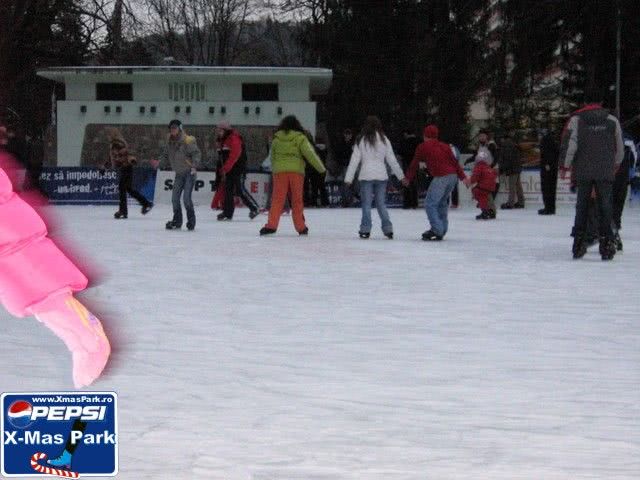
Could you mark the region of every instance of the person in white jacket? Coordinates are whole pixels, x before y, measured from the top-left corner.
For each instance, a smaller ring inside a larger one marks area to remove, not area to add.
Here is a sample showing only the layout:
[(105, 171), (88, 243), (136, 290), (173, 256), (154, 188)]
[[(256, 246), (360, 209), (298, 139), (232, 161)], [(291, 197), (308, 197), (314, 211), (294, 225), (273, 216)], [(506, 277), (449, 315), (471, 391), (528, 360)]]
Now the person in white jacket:
[(386, 206), (386, 197), (388, 177), (387, 164), (395, 176), (407, 185), (403, 172), (395, 156), (390, 142), (383, 132), (381, 121), (375, 116), (368, 116), (355, 144), (345, 177), (345, 184), (350, 185), (353, 181), (357, 170), (360, 165), (359, 179), (362, 214), (362, 219), (359, 234), (360, 238), (369, 239), (372, 226), (371, 213), (372, 200), (375, 199), (377, 210), (381, 220), (383, 233), (388, 239), (393, 239), (393, 227)]

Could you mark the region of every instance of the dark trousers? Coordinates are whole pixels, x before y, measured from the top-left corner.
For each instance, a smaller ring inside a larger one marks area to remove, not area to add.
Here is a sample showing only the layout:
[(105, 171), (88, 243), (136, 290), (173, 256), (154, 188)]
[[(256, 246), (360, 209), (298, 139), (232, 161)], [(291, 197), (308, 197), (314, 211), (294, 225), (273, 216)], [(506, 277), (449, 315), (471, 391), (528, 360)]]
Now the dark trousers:
[(187, 215), (187, 224), (195, 227), (196, 221), (194, 205), (192, 199), (192, 194), (196, 178), (196, 175), (188, 172), (176, 173), (175, 176), (172, 194), (173, 216), (173, 223), (179, 226), (182, 225), (183, 219), (181, 201), (181, 196), (184, 203)]
[(136, 200), (143, 206), (147, 206), (151, 204), (145, 197), (132, 188), (133, 174), (133, 166), (121, 167), (119, 173), (119, 211), (124, 214), (128, 214), (127, 199), (127, 193)]
[(596, 203), (598, 214), (598, 232), (600, 236), (609, 239), (613, 239), (612, 222), (613, 209), (612, 208), (612, 196), (613, 182), (605, 180), (579, 180), (577, 183), (577, 198), (574, 228), (575, 234), (584, 238), (588, 231), (589, 207), (592, 191), (594, 188), (596, 195)]
[(629, 187), (629, 172), (631, 167), (631, 163), (626, 157), (620, 166), (620, 167), (616, 175), (613, 186), (613, 223), (616, 230), (621, 229), (621, 218), (626, 200)]
[(328, 206), (329, 204), (328, 192), (325, 186), (324, 175), (317, 172), (315, 169), (310, 168), (306, 170), (305, 183), (305, 189), (306, 205), (315, 207), (318, 206), (318, 198), (320, 201), (320, 205), (324, 207)]
[(259, 210), (259, 206), (255, 200), (246, 189), (244, 185), (245, 175), (241, 169), (233, 169), (226, 175), (225, 184), (225, 194), (224, 207), (223, 211), (226, 218), (233, 218), (235, 207), (235, 195), (239, 196), (244, 204), (252, 211), (256, 211)]
[(558, 172), (557, 168), (548, 170), (542, 166), (540, 173), (541, 177), (541, 186), (544, 208), (546, 211), (555, 213), (556, 207), (556, 196)]
[(417, 181), (415, 180), (408, 186), (403, 189), (403, 209), (414, 209), (418, 207), (418, 190)]

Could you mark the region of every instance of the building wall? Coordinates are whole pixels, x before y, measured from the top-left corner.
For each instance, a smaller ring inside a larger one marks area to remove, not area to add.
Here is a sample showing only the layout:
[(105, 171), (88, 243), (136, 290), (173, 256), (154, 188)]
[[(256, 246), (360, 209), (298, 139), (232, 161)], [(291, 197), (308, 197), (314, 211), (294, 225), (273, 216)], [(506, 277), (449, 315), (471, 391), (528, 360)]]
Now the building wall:
[[(297, 116), (305, 128), (315, 135), (316, 121), (316, 104), (312, 102), (165, 102), (150, 101), (115, 102), (79, 101), (60, 101), (57, 105), (57, 166), (82, 166), (82, 159), (97, 158), (90, 151), (96, 136), (86, 134), (88, 125), (104, 125), (123, 126), (127, 125), (158, 126), (165, 129), (171, 119), (176, 118), (181, 120), (187, 129), (191, 126), (212, 128), (220, 121), (227, 121), (236, 126), (273, 127), (277, 126), (285, 115), (292, 114)], [(185, 106), (191, 106), (191, 113), (186, 115)], [(155, 106), (157, 110), (155, 114), (150, 113), (151, 106)], [(209, 107), (215, 107), (215, 114), (209, 114)], [(136, 139), (126, 138), (134, 147)], [(226, 106), (226, 115), (221, 113), (221, 106)], [(111, 107), (110, 114), (104, 111), (105, 106)], [(145, 113), (140, 113), (140, 106), (145, 106)], [(174, 111), (176, 106), (180, 106), (180, 114)], [(243, 111), (246, 106), (250, 109), (248, 115)], [(86, 106), (86, 113), (81, 112), (81, 106)], [(118, 106), (122, 107), (120, 113), (115, 113)], [(278, 115), (277, 108), (282, 107), (282, 113)], [(260, 113), (256, 113), (256, 107), (260, 107)]]
[(279, 83), (279, 100), (291, 102), (306, 102), (310, 100), (309, 90), (310, 80), (305, 77), (242, 76), (220, 76), (212, 77), (205, 74), (201, 75), (178, 75), (174, 74), (134, 76), (124, 75), (106, 75), (98, 76), (72, 75), (65, 78), (66, 99), (70, 101), (96, 101), (96, 83), (133, 83), (133, 101), (169, 101), (169, 87), (170, 83), (197, 82), (204, 83), (206, 87), (206, 101), (242, 102), (242, 83)]

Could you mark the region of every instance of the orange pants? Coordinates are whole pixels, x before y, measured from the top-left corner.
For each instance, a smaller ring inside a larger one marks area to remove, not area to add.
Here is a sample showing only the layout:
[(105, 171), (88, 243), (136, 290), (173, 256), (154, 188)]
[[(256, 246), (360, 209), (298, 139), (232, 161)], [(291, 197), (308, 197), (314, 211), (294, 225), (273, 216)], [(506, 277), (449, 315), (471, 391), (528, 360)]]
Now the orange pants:
[(273, 175), (273, 186), (271, 207), (268, 218), (267, 228), (277, 230), (288, 194), (289, 194), (291, 203), (293, 223), (297, 232), (301, 232), (306, 228), (304, 214), (304, 203), (303, 199), (304, 185), (304, 175), (296, 173), (277, 173)]

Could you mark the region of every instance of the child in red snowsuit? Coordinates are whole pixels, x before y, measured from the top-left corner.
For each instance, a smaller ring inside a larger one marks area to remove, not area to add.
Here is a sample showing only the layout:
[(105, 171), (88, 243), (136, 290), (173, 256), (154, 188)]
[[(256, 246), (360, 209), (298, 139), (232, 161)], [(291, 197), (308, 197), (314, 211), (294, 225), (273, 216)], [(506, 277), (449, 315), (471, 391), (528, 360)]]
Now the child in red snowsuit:
[(496, 188), (496, 181), (497, 175), (495, 170), (489, 166), (490, 159), (481, 151), (476, 158), (476, 162), (470, 180), (473, 198), (477, 201), (477, 206), (481, 209), (481, 213), (475, 218), (481, 220), (496, 219), (495, 207), (492, 195)]

